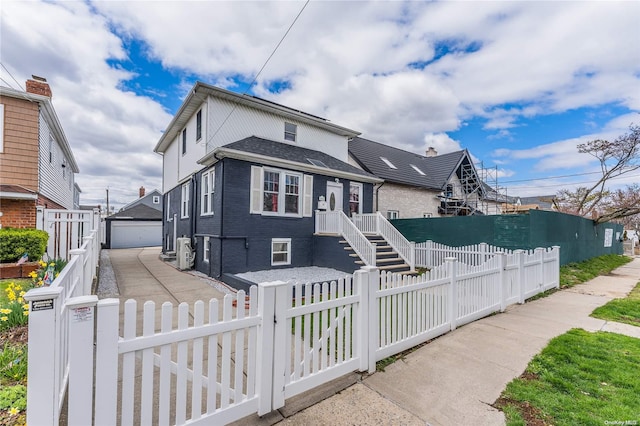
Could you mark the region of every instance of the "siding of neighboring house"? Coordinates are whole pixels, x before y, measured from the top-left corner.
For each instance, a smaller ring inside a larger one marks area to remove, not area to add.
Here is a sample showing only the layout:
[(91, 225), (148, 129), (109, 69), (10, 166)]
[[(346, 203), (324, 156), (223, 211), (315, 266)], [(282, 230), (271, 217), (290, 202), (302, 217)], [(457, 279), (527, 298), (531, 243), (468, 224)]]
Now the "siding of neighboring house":
[(38, 131), (39, 111), (37, 102), (30, 102), (26, 100), (3, 96), (0, 101), (4, 106), (4, 148), (0, 156), (0, 183), (5, 184), (16, 184), (33, 191), (38, 191)]
[[(40, 127), (39, 138), (39, 160), (40, 186), (39, 190), (42, 195), (46, 197), (67, 209), (73, 209), (74, 201), (74, 193), (73, 189), (74, 181), (74, 174), (71, 169), (69, 160), (65, 155), (51, 129), (43, 113), (41, 111), (39, 122)], [(51, 157), (49, 156), (50, 150), (51, 146)]]
[(386, 216), (388, 211), (396, 211), (400, 212), (399, 218), (421, 218), (424, 214), (428, 213), (434, 216), (439, 216), (438, 209), (440, 205), (440, 200), (436, 197), (439, 193), (435, 191), (429, 191), (419, 187), (386, 182), (380, 188), (377, 193), (377, 200), (374, 200), (374, 204), (381, 213)]

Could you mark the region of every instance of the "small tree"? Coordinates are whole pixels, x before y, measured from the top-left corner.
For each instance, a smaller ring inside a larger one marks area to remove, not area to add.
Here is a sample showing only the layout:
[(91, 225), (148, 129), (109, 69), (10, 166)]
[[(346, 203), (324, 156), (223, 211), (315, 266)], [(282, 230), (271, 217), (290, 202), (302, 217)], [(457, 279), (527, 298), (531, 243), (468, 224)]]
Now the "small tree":
[(640, 207), (638, 196), (638, 184), (629, 185), (626, 189), (610, 192), (607, 188), (610, 179), (632, 172), (640, 168), (640, 126), (631, 124), (629, 133), (620, 136), (613, 141), (596, 139), (577, 146), (579, 152), (588, 154), (594, 157), (599, 161), (602, 175), (596, 183), (590, 187), (580, 187), (574, 190), (563, 190), (559, 191), (554, 201), (554, 205), (558, 211), (569, 213), (592, 218), (598, 223), (640, 214)]

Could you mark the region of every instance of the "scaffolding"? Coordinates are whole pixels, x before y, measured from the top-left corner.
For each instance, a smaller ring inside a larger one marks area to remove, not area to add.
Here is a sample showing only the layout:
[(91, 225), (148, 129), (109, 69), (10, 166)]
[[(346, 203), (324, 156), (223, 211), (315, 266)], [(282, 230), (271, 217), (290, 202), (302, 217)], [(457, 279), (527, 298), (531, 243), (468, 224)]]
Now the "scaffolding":
[(441, 196), (441, 205), (439, 209), (439, 214), (458, 216), (483, 214), (488, 215), (501, 214), (501, 205), (507, 201), (506, 189), (498, 186), (498, 171), (497, 166), (493, 168), (484, 168), (482, 161), (476, 165), (470, 163), (462, 164), (459, 170), (457, 183), (448, 184)]

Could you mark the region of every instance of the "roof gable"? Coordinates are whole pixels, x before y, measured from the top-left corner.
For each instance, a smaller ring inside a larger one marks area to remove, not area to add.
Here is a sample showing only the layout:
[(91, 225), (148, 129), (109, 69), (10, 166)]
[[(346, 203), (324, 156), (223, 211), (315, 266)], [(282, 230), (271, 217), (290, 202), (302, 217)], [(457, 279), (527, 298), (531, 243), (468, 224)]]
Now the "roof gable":
[(147, 220), (162, 220), (162, 211), (155, 209), (144, 204), (139, 204), (125, 210), (122, 210), (109, 216), (107, 219), (116, 219)]

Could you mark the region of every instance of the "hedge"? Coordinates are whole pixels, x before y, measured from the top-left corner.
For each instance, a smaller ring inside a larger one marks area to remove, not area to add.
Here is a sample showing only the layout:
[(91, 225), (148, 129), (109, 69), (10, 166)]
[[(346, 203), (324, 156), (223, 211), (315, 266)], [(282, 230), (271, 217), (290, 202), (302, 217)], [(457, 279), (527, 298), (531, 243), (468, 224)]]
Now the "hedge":
[(36, 261), (41, 259), (46, 249), (49, 236), (46, 231), (32, 229), (0, 228), (0, 263), (9, 263), (16, 262), (27, 252), (30, 261)]

